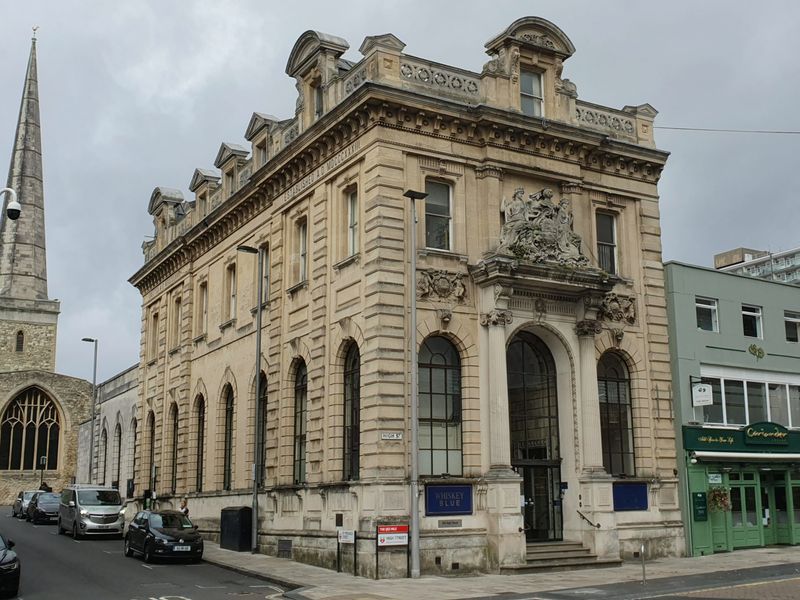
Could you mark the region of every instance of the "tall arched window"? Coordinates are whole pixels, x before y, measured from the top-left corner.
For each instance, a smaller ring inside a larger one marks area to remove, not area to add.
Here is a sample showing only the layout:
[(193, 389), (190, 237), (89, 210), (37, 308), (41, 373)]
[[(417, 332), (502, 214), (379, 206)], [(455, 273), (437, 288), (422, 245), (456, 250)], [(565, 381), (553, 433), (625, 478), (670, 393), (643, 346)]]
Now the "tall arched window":
[(7, 407), (0, 420), (0, 470), (34, 470), (41, 467), (40, 458), (45, 456), (45, 470), (58, 469), (60, 430), (58, 413), (55, 404), (39, 388), (28, 388), (13, 400)]
[(600, 419), (604, 467), (609, 474), (616, 476), (635, 476), (635, 468), (632, 419), (631, 410), (630, 379), (626, 365), (615, 352), (607, 352), (602, 355), (597, 367), (600, 410)]
[[(138, 432), (138, 423), (135, 417), (131, 421), (129, 440), (130, 448), (129, 453), (131, 469), (130, 474), (130, 478), (135, 482), (137, 475), (137, 454)], [(135, 492), (135, 488), (126, 490), (126, 496), (132, 496)]]
[(120, 423), (117, 423), (115, 427), (112, 449), (113, 462), (112, 463), (112, 486), (114, 486), (118, 489), (121, 489), (120, 479), (121, 473), (122, 447), (122, 431)]
[(171, 476), (170, 489), (174, 495), (177, 488), (178, 460), (178, 430), (179, 422), (177, 405), (173, 404), (170, 417), (171, 419), (171, 458), (170, 462), (171, 466)]
[(418, 369), (419, 376), (418, 389), (419, 421), (419, 473), (425, 475), (462, 475), (461, 388), (461, 367), (458, 351), (450, 341), (440, 336), (431, 336), (425, 340), (420, 350)]
[(266, 438), (267, 430), (267, 379), (264, 373), (260, 372), (260, 380), (259, 384), (260, 392), (260, 396), (258, 404), (258, 414), (257, 425), (259, 428), (258, 436), (260, 440), (259, 470), (258, 481), (259, 485), (264, 485), (266, 480), (266, 456), (267, 442)]
[(24, 332), (20, 330), (16, 335), (16, 352), (20, 353), (24, 351)]
[(343, 480), (359, 480), (360, 454), (360, 353), (357, 345), (353, 342), (349, 346), (344, 363), (344, 433)]
[(101, 432), (100, 439), (100, 444), (96, 478), (101, 486), (106, 484), (107, 461), (108, 451), (108, 436), (106, 428), (104, 426)]
[(199, 395), (196, 401), (196, 407), (195, 418), (196, 422), (195, 427), (197, 434), (197, 440), (195, 462), (196, 470), (195, 487), (196, 491), (201, 492), (203, 488), (204, 454), (205, 450), (205, 402), (203, 396)]
[(147, 485), (149, 489), (154, 491), (155, 481), (154, 465), (155, 463), (155, 415), (151, 410), (148, 415), (147, 426), (148, 443), (147, 448), (147, 460), (146, 467), (148, 470), (146, 476)]
[(306, 437), (307, 385), (307, 371), (305, 363), (301, 359), (297, 366), (295, 378), (294, 430), (294, 461), (293, 476), (295, 484), (304, 483), (306, 479)]
[(232, 490), (232, 473), (233, 453), (234, 397), (232, 386), (226, 386), (224, 408), (224, 445), (223, 449), (224, 453), (223, 460), (223, 490)]

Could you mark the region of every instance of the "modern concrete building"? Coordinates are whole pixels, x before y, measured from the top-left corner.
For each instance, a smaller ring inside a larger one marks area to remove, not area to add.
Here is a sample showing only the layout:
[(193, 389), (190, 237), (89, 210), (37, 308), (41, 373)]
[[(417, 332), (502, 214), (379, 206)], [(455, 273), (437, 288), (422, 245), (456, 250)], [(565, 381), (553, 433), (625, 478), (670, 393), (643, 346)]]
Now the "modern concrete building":
[(797, 287), (670, 261), (666, 266), (667, 295), (670, 319), (670, 339), (682, 499), (688, 551), (695, 556), (744, 547), (800, 543), (800, 311), (800, 298)]
[[(309, 30), (299, 37), (285, 67), (299, 92), (293, 116), (283, 119), (255, 112), (244, 134), (248, 144), (222, 143), (212, 169), (195, 169), (188, 199), (174, 188), (156, 187), (149, 201), (156, 239), (144, 243), (144, 266), (129, 279), (143, 295), (136, 490), (153, 489), (165, 505), (188, 493), (193, 518), (215, 536), (223, 506), (250, 505), (254, 472), (258, 488), (258, 544), (261, 551), (323, 565), (335, 565), (337, 529), (356, 530), (359, 573), (376, 575), (376, 526), (410, 523), (413, 433), (419, 432), (421, 570), (425, 572), (510, 571), (526, 568), (539, 544), (566, 541), (601, 561), (637, 552), (644, 539), (652, 556), (678, 554), (685, 548), (678, 500), (657, 183), (667, 156), (653, 141), (654, 109), (647, 103), (615, 110), (578, 99), (577, 86), (561, 75), (575, 47), (557, 25), (526, 16), (487, 42), (488, 61), (479, 73), (413, 56), (393, 33), (364, 38), (356, 62), (342, 58), (350, 45), (341, 38)], [(406, 576), (406, 547), (389, 547), (380, 552), (380, 576)], [(416, 223), (407, 191), (428, 194), (416, 203)], [(413, 357), (417, 357), (418, 392), (412, 388)], [(264, 328), (255, 331), (259, 310)], [(263, 350), (256, 360), (256, 335)]]
[(4, 203), (0, 241), (0, 504), (10, 504), (21, 489), (38, 489), (42, 479), (55, 489), (70, 483), (75, 475), (78, 431), (78, 424), (88, 417), (92, 386), (86, 381), (55, 373), (57, 319), (61, 303), (48, 297), (47, 286), (44, 198), (36, 48), (35, 38), (31, 46), (8, 178), (6, 187), (16, 190), (23, 211), (18, 220), (6, 220)]
[(794, 284), (800, 286), (800, 248), (774, 252), (744, 248), (738, 248), (714, 256), (714, 268), (727, 272)]

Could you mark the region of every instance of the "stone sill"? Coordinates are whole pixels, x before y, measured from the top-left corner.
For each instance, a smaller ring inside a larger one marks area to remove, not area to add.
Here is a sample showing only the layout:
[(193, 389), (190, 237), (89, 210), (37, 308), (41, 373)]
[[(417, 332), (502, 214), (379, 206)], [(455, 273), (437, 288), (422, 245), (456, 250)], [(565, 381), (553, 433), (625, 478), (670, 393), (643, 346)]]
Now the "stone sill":
[(198, 344), (201, 342), (205, 341), (207, 337), (207, 333), (202, 333), (194, 338), (193, 341), (194, 344)]
[(221, 332), (230, 327), (231, 327), (235, 326), (236, 322), (236, 318), (232, 318), (227, 321), (224, 322), (219, 325), (219, 329)]
[(168, 351), (168, 355), (172, 356), (173, 355), (177, 354), (180, 350), (181, 349), (180, 346), (175, 346), (177, 347), (174, 347)]
[[(261, 303), (261, 310), (268, 309), (270, 304), (269, 300), (265, 301)], [(258, 307), (254, 307), (250, 309), (250, 311), (251, 315), (255, 316), (258, 310)]]
[(302, 281), (287, 289), (286, 292), (289, 297), (293, 296), (297, 292), (302, 289), (308, 288), (308, 278)]
[(456, 253), (456, 252), (431, 248), (426, 248), (418, 250), (418, 258), (436, 257), (440, 257), (452, 260), (456, 260), (461, 263), (466, 264), (468, 263), (468, 256)]
[(354, 253), (333, 265), (333, 270), (339, 270), (351, 264), (360, 262), (360, 253)]

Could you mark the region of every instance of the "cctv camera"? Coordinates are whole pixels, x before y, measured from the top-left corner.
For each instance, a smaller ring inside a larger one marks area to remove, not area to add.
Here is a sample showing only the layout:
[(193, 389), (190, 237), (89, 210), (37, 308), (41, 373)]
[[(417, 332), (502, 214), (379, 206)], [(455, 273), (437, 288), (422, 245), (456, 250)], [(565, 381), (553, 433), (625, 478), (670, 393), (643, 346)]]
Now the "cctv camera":
[(13, 220), (17, 220), (21, 213), (21, 205), (16, 200), (12, 200), (7, 206), (6, 213), (9, 219)]

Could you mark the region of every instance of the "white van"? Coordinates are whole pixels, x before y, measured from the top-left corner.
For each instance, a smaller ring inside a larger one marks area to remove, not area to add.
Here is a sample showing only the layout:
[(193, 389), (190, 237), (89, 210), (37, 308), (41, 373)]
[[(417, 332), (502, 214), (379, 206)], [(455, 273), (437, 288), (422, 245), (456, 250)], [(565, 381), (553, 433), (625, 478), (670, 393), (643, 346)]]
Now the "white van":
[(114, 488), (83, 485), (72, 485), (62, 491), (59, 509), (58, 524), (58, 534), (68, 532), (76, 539), (86, 535), (92, 535), (99, 534), (123, 536), (125, 507), (118, 491)]

